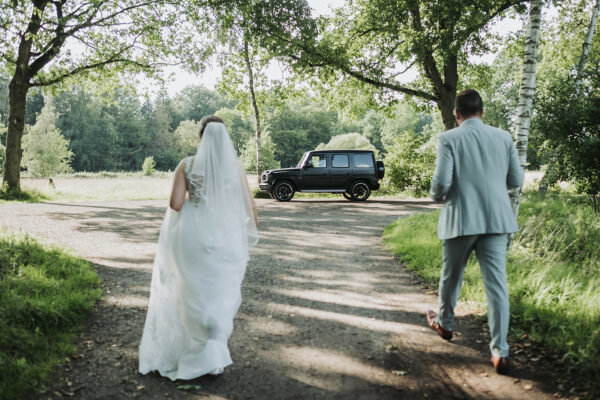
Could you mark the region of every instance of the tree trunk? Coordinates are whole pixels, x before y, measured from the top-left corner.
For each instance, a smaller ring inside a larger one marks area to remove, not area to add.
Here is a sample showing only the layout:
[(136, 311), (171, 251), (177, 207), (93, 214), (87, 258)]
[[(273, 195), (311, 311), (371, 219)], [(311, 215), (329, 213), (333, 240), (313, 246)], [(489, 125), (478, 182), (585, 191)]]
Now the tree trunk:
[(24, 124), (26, 109), (26, 98), (29, 87), (27, 80), (17, 72), (13, 77), (9, 85), (9, 110), (8, 127), (6, 141), (6, 155), (3, 180), (6, 185), (8, 190), (20, 190), (20, 170), (22, 154), (21, 142), (24, 129)]
[[(575, 77), (575, 85), (574, 100), (578, 97), (583, 77), (583, 73), (587, 60), (592, 39), (597, 22), (600, 5), (600, 0), (596, 0), (586, 37), (582, 46), (582, 50)], [(557, 159), (563, 145), (559, 145), (556, 149), (553, 150), (545, 173), (540, 182), (539, 188), (538, 189), (541, 194), (545, 195), (549, 185), (555, 182), (559, 178), (556, 178)]]
[[(519, 103), (517, 111), (517, 127), (515, 137), (515, 144), (521, 167), (525, 169), (527, 158), (527, 149), (531, 114), (532, 102), (534, 94), (537, 50), (538, 46), (542, 12), (542, 0), (532, 0), (530, 6), (528, 28), (523, 61), (523, 69), (519, 95)], [(517, 216), (521, 197), (522, 187), (510, 192), (511, 201), (515, 214)]]
[(595, 28), (597, 23), (598, 15), (600, 7), (600, 0), (596, 0), (596, 2), (592, 12), (592, 15), (585, 40), (582, 46), (582, 51), (577, 69), (575, 80), (575, 97), (578, 96), (582, 78), (583, 73), (588, 56), (591, 43), (594, 33)]
[(27, 27), (26, 32), (21, 35), (16, 62), (15, 72), (9, 85), (9, 109), (8, 126), (6, 142), (6, 155), (3, 182), (7, 185), (7, 190), (20, 190), (20, 170), (22, 154), (21, 153), (21, 144), (24, 127), (26, 108), (26, 101), (27, 93), (30, 87), (30, 70), (29, 63), (31, 59), (31, 51), (34, 37), (41, 27), (41, 18), (49, 0), (42, 0), (40, 1), (33, 1), (34, 8), (31, 14), (29, 23)]
[(260, 184), (260, 177), (263, 171), (263, 167), (261, 149), (261, 128), (259, 108), (258, 107), (255, 94), (254, 77), (250, 61), (248, 43), (245, 35), (244, 37), (244, 57), (249, 80), (249, 88), (252, 107), (254, 112), (255, 126), (256, 161), (257, 180)]

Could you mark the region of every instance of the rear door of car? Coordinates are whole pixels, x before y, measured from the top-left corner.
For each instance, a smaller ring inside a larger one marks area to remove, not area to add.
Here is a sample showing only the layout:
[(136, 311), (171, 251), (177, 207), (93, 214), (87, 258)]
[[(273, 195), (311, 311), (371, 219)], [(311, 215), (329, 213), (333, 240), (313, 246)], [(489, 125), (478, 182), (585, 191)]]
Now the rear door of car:
[(331, 163), (330, 176), (328, 188), (331, 189), (346, 189), (350, 182), (351, 177), (352, 173), (352, 169), (350, 155), (346, 153), (333, 153), (330, 155), (331, 159)]

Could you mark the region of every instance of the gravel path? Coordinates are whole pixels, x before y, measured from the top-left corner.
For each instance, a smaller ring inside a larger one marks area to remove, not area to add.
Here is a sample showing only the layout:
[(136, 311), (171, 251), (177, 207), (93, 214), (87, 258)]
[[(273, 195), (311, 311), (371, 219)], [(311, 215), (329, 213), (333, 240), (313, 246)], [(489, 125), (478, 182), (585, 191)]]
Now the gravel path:
[[(259, 199), (261, 241), (253, 251), (243, 287), (243, 303), (236, 319), (230, 346), (234, 362), (221, 377), (202, 377), (192, 381), (172, 382), (155, 374), (142, 376), (137, 373), (137, 351), (145, 317), (152, 265), (160, 225), (165, 209), (165, 201), (93, 203), (71, 203), (7, 204), (0, 207), (0, 224), (12, 230), (20, 230), (65, 246), (94, 263), (103, 281), (104, 296), (86, 325), (76, 352), (65, 366), (62, 377), (39, 398), (118, 399), (124, 398), (163, 399), (535, 399), (552, 398), (554, 384), (552, 378), (529, 365), (517, 364), (511, 376), (498, 376), (490, 366), (486, 334), (459, 312), (456, 338), (448, 344), (425, 326), (425, 310), (436, 306), (436, 296), (404, 270), (383, 247), (381, 234), (384, 227), (400, 216), (433, 208), (429, 201), (375, 200), (359, 203), (328, 199), (306, 199), (283, 203)], [(195, 385), (189, 390), (177, 389), (182, 384)]]

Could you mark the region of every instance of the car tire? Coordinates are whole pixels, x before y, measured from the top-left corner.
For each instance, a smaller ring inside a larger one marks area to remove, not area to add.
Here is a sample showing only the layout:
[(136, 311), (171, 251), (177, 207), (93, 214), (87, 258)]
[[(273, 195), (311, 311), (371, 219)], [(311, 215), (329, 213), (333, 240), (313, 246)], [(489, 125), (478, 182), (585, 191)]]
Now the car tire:
[(354, 201), (354, 200), (351, 195), (347, 192), (343, 192), (342, 195), (345, 199), (352, 201)]
[(272, 190), (271, 194), (276, 200), (284, 202), (289, 201), (292, 199), (295, 193), (295, 190), (291, 182), (287, 181), (283, 181), (276, 183)]
[(353, 183), (350, 189), (350, 195), (354, 201), (365, 201), (370, 195), (370, 189), (367, 183), (363, 181), (358, 181)]

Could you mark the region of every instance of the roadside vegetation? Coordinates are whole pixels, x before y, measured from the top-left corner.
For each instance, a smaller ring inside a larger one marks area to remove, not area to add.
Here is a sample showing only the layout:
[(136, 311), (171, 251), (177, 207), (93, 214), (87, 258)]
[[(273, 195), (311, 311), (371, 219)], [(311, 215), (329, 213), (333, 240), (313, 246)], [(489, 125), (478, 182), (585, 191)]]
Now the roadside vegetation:
[[(539, 354), (541, 358), (567, 366), (576, 376), (591, 378), (597, 375), (600, 365), (600, 249), (598, 242), (600, 235), (600, 215), (594, 211), (587, 198), (562, 189), (549, 193), (544, 197), (533, 191), (525, 193), (518, 217), (520, 229), (508, 254), (507, 264), (511, 309), (511, 340), (513, 344), (526, 340)], [(394, 252), (408, 269), (413, 271), (434, 287), (438, 284), (441, 267), (441, 243), (437, 237), (438, 211), (399, 219), (385, 229), (384, 237), (387, 247)], [(462, 306), (483, 315), (485, 307), (485, 294), (476, 258), (472, 256), (465, 271), (463, 288), (461, 294)], [(600, 390), (600, 383), (590, 378), (589, 383), (598, 394)]]
[(96, 300), (100, 298), (100, 280), (87, 261), (77, 258), (58, 248), (46, 246), (25, 235), (19, 235), (0, 230), (0, 397), (7, 400), (26, 398), (39, 391), (51, 376), (53, 368), (72, 353), (74, 338), (81, 328), (85, 317), (90, 314)]

